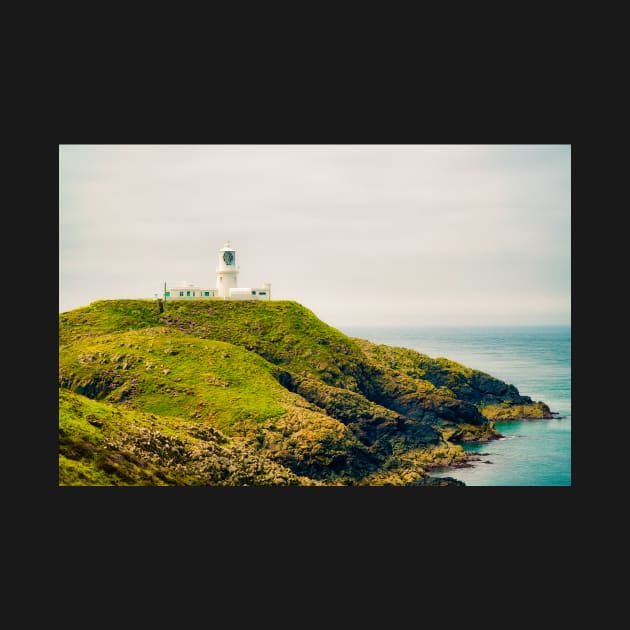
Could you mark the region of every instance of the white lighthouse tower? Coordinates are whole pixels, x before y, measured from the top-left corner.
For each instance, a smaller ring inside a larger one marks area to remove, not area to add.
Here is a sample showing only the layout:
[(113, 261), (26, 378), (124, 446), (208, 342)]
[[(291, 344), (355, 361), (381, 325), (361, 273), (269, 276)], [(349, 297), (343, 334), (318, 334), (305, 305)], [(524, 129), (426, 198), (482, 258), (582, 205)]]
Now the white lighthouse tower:
[(216, 269), (216, 288), (211, 288), (207, 285), (197, 286), (193, 284), (189, 284), (184, 281), (178, 286), (174, 285), (168, 286), (165, 282), (163, 297), (164, 301), (181, 300), (214, 300), (218, 299), (231, 300), (271, 300), (271, 285), (267, 282), (261, 287), (237, 287), (237, 281), (239, 268), (236, 264), (236, 252), (228, 240), (219, 252), (219, 263)]
[(239, 269), (236, 264), (236, 251), (230, 245), (230, 241), (227, 241), (224, 246), (219, 252), (219, 263), (216, 270), (216, 276), (217, 296), (227, 298), (230, 294), (230, 289), (237, 288), (237, 278)]

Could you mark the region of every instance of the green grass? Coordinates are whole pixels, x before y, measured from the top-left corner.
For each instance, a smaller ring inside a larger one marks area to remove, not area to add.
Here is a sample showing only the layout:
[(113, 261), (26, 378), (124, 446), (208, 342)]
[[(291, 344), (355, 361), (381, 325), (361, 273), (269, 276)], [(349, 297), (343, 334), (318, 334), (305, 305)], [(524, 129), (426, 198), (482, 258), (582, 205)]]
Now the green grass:
[(354, 342), (344, 334), (321, 321), (309, 310), (293, 301), (251, 302), (216, 301), (209, 304), (200, 302), (194, 303), (173, 302), (167, 305), (162, 320), (165, 324), (201, 338), (207, 338), (229, 342), (257, 353), (275, 365), (288, 367), (294, 374), (313, 375), (329, 384), (357, 391), (361, 377), (360, 368), (362, 354)]
[(117, 331), (121, 331), (159, 325), (159, 313), (157, 303), (147, 300), (101, 300), (84, 307), (59, 314), (59, 344), (63, 345), (79, 339)]
[(158, 476), (156, 467), (149, 462), (144, 463), (128, 449), (115, 445), (117, 436), (121, 435), (131, 427), (149, 426), (152, 421), (151, 416), (133, 411), (119, 410), (111, 406), (91, 400), (63, 389), (59, 390), (59, 485), (166, 485), (170, 479), (173, 485), (183, 485), (184, 479), (169, 473), (162, 478)]
[(87, 485), (92, 486), (135, 485), (315, 485), (312, 480), (300, 477), (241, 442), (231, 440), (216, 429), (192, 424), (180, 418), (160, 416), (135, 410), (122, 409), (118, 406), (92, 400), (64, 389), (59, 390), (59, 486)]
[(288, 393), (273, 376), (276, 368), (257, 355), (227, 343), (201, 339), (162, 327), (157, 327), (83, 338), (60, 349), (60, 378), (63, 386), (93, 397), (163, 415), (173, 415), (197, 419), (210, 418), (213, 426), (229, 432), (234, 424), (261, 422), (284, 415), (288, 408), (281, 403), (283, 399), (289, 400)]

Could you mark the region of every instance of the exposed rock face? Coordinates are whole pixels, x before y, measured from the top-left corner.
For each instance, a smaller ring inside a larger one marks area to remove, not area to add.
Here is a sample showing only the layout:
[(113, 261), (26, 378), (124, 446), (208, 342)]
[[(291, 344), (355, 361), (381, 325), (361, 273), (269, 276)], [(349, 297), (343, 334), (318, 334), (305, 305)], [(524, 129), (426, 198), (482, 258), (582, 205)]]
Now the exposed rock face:
[(339, 420), (348, 426), (363, 444), (372, 448), (372, 452), (391, 454), (394, 444), (411, 448), (433, 444), (438, 444), (443, 442), (440, 432), (433, 428), (422, 416), (416, 418), (411, 414), (403, 415), (384, 406), (372, 402), (360, 394), (321, 383), (312, 378), (297, 379), (294, 391), (321, 408), (330, 416)]

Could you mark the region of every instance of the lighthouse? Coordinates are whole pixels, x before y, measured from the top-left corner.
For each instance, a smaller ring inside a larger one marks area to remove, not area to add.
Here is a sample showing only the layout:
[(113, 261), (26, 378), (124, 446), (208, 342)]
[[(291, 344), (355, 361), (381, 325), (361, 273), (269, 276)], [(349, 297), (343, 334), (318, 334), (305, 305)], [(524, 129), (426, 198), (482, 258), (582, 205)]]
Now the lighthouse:
[(219, 250), (219, 263), (216, 269), (216, 279), (217, 295), (221, 297), (226, 298), (230, 296), (230, 289), (237, 288), (237, 280), (239, 268), (236, 264), (236, 251), (231, 246), (228, 240), (222, 249)]
[(271, 300), (271, 285), (267, 282), (261, 287), (251, 287), (241, 288), (237, 287), (237, 281), (239, 268), (236, 264), (236, 252), (228, 240), (218, 254), (218, 265), (216, 269), (216, 288), (211, 288), (207, 285), (199, 286), (182, 281), (179, 285), (169, 285), (165, 282), (163, 297), (164, 301), (181, 300), (260, 300)]

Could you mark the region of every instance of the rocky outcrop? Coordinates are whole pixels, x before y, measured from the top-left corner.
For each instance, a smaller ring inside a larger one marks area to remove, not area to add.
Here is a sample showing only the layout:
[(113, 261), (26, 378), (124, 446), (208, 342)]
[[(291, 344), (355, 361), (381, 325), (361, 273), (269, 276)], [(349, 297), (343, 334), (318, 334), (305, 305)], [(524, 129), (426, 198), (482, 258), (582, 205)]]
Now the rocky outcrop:
[(410, 485), (419, 486), (437, 486), (441, 487), (448, 486), (465, 486), (465, 483), (454, 478), (450, 477), (426, 477), (428, 478), (423, 478)]
[(317, 481), (302, 477), (240, 441), (230, 439), (215, 428), (160, 417), (156, 415), (118, 408), (114, 405), (93, 401), (64, 389), (60, 389), (59, 396), (60, 411), (59, 426), (59, 485), (211, 485), (216, 486), (275, 485), (318, 485)]
[(552, 413), (544, 402), (532, 402), (531, 397), (520, 394), (517, 388), (485, 373), (444, 358), (435, 359), (410, 349), (392, 347), (356, 339), (358, 344), (367, 356), (376, 361), (387, 374), (385, 378), (395, 385), (386, 386), (386, 391), (394, 394), (397, 399), (389, 404), (392, 408), (408, 407), (410, 398), (414, 399), (414, 394), (420, 394), (422, 401), (416, 407), (420, 412), (433, 410), (439, 422), (448, 425), (464, 423), (480, 429), (468, 429), (483, 439), (492, 434), (492, 427), (487, 424), (489, 420), (513, 418), (549, 418)]
[(404, 415), (386, 407), (372, 402), (360, 394), (321, 383), (312, 378), (295, 378), (294, 391), (349, 427), (361, 442), (370, 448), (371, 452), (390, 455), (395, 448), (412, 448), (443, 443), (442, 435), (424, 417), (414, 418), (412, 414)]
[(558, 416), (552, 412), (546, 403), (539, 401), (522, 404), (516, 404), (508, 402), (502, 402), (498, 404), (485, 404), (480, 407), (481, 413), (488, 419), (494, 421), (525, 420), (544, 419), (550, 419)]

